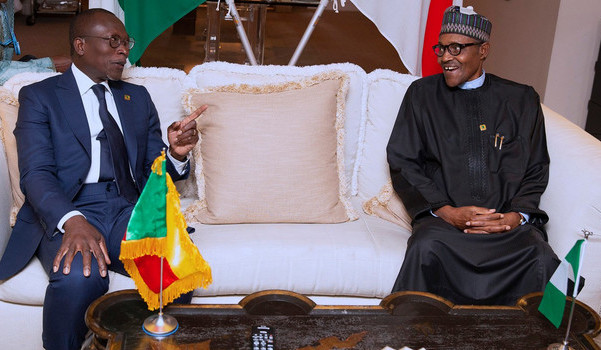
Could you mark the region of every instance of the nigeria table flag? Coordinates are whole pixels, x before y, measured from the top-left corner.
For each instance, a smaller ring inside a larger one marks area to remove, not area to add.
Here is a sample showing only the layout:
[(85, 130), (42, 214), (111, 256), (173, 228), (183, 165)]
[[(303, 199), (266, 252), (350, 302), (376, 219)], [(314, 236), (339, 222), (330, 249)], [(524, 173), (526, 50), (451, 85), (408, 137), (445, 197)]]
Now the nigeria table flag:
[(573, 293), (572, 297), (576, 299), (580, 278), (580, 269), (584, 254), (585, 240), (583, 239), (577, 241), (562, 261), (545, 287), (544, 294), (538, 309), (557, 328), (560, 326), (564, 312), (568, 287), (568, 278), (574, 283)]
[[(186, 229), (187, 226), (180, 207), (179, 195), (170, 176), (166, 171), (164, 150), (161, 156), (157, 157), (152, 166), (152, 172), (134, 209), (121, 245), (120, 259), (123, 263), (125, 268), (135, 283), (139, 293), (146, 302), (150, 311), (154, 310), (172, 301), (181, 295), (198, 287), (206, 288), (212, 281), (211, 271), (209, 266), (191, 240)], [(159, 305), (161, 257), (164, 257), (163, 270), (163, 305)]]

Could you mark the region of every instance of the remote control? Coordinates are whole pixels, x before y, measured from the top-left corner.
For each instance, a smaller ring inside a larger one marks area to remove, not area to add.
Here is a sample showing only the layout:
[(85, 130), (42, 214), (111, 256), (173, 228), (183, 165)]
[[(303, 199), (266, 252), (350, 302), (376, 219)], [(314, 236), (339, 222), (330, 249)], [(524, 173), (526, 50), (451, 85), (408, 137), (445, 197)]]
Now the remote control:
[(251, 350), (274, 350), (275, 339), (274, 338), (274, 329), (271, 327), (262, 325), (260, 326), (253, 326), (251, 333)]

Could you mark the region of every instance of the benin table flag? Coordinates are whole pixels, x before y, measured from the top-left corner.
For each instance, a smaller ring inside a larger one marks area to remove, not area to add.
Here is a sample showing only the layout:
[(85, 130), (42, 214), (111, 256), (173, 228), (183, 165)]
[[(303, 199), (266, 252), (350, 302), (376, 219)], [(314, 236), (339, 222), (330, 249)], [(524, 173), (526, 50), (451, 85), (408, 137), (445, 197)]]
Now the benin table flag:
[[(121, 245), (120, 259), (133, 280), (140, 294), (147, 304), (151, 311), (172, 301), (181, 295), (198, 287), (206, 288), (212, 281), (211, 269), (189, 237), (186, 228), (186, 222), (181, 212), (179, 196), (171, 178), (165, 168), (165, 152), (154, 161), (152, 168), (152, 172), (144, 189), (134, 209)], [(159, 305), (160, 281), (160, 256), (164, 257), (163, 266), (163, 305)]]
[(568, 287), (568, 278), (574, 282), (574, 291), (572, 297), (575, 298), (578, 292), (580, 276), (580, 269), (584, 254), (585, 240), (582, 239), (577, 241), (560, 264), (545, 287), (544, 294), (538, 309), (557, 328), (560, 326), (564, 312)]

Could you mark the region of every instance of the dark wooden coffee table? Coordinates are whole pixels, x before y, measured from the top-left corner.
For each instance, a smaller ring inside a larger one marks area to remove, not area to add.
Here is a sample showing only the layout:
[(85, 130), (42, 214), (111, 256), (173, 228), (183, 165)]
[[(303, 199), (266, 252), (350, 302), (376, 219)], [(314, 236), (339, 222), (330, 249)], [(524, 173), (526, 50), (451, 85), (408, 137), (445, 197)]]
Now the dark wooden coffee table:
[[(250, 349), (250, 334), (252, 325), (269, 325), (275, 329), (276, 349), (360, 349), (379, 350), (386, 346), (398, 349), (404, 347), (434, 349), (545, 349), (548, 344), (562, 341), (565, 333), (565, 323), (557, 330), (537, 310), (542, 293), (535, 293), (524, 296), (515, 307), (454, 305), (443, 299), (429, 293), (399, 292), (385, 298), (379, 306), (316, 306), (310, 299), (295, 293), (284, 291), (266, 291), (253, 294), (245, 298), (237, 305), (173, 305), (165, 308), (165, 313), (174, 316), (178, 321), (181, 328), (173, 335), (160, 339), (147, 336), (142, 329), (143, 320), (152, 314), (135, 291), (130, 290), (107, 294), (93, 303), (87, 311), (86, 322), (94, 335), (86, 341), (89, 349), (137, 349), (210, 349), (215, 350)], [(601, 332), (601, 320), (595, 312), (584, 304), (577, 301), (569, 344), (575, 349), (599, 349), (592, 339)]]

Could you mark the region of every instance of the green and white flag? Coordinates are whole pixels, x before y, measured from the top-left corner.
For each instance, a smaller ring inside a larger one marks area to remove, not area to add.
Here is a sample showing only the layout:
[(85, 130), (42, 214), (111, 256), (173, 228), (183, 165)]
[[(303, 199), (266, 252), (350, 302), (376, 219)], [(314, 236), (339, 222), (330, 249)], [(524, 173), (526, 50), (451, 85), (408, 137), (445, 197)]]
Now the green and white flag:
[(582, 239), (577, 241), (562, 261), (545, 287), (544, 294), (538, 309), (557, 329), (561, 323), (565, 308), (568, 285), (568, 278), (574, 282), (574, 291), (572, 297), (574, 298), (577, 296), (580, 277), (580, 269), (583, 259), (586, 240)]

